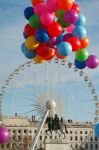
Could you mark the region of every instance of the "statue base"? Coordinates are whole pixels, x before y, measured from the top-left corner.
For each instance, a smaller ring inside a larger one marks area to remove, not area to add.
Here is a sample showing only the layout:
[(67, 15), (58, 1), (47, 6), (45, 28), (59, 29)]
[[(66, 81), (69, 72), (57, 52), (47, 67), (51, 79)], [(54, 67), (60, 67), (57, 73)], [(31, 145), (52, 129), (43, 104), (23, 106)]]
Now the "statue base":
[(69, 143), (66, 139), (47, 139), (44, 143), (44, 150), (72, 150), (72, 149)]

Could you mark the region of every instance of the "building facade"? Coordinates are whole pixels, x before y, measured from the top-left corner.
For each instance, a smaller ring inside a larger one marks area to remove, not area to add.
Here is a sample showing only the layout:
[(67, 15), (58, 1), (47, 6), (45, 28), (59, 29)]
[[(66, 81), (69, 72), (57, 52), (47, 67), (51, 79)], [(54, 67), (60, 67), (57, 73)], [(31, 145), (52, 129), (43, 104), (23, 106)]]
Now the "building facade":
[[(37, 132), (39, 124), (39, 122), (35, 120), (35, 119), (34, 115), (31, 120), (27, 117), (23, 117), (16, 115), (13, 117), (3, 117), (3, 122), (5, 126), (9, 129), (11, 137), (9, 141), (7, 143), (0, 145), (0, 150), (28, 150), (29, 147), (34, 137)], [(74, 150), (78, 149), (81, 150), (99, 150), (99, 141), (97, 137), (96, 138), (92, 129), (92, 123), (84, 122), (86, 123), (75, 122), (71, 122), (73, 121), (69, 120), (65, 122), (66, 126), (67, 126), (68, 134), (65, 135), (65, 139), (67, 140), (67, 144), (68, 142)], [(47, 128), (47, 124), (45, 124), (43, 129), (40, 135), (38, 142), (36, 146), (36, 149), (44, 149), (44, 142), (49, 139), (53, 140), (58, 139), (58, 140), (63, 138), (63, 136), (60, 136), (59, 138), (60, 131), (59, 133), (53, 132), (52, 137), (51, 135), (48, 131), (48, 133), (46, 132)]]

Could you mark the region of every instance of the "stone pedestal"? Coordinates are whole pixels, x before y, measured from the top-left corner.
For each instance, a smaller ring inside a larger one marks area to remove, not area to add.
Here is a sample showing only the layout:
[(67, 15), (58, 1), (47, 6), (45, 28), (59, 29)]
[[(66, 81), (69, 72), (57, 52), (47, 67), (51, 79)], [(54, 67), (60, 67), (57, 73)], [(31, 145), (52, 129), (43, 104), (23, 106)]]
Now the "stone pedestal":
[(67, 139), (49, 139), (45, 141), (44, 144), (44, 150), (72, 150), (69, 143), (65, 140)]

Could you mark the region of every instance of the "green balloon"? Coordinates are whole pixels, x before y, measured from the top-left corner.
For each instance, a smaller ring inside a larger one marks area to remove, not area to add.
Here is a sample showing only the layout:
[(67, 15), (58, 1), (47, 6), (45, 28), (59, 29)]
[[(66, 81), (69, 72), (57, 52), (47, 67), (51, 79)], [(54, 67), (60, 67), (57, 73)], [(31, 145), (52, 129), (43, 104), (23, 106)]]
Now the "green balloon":
[(89, 55), (87, 50), (85, 49), (81, 49), (75, 53), (76, 60), (81, 61), (79, 62), (86, 61), (87, 60)]
[(41, 27), (40, 17), (37, 15), (32, 15), (29, 19), (29, 23), (33, 28), (37, 28)]
[(56, 16), (59, 17), (65, 16), (64, 15), (66, 11), (61, 9), (58, 9), (56, 12)]
[(70, 26), (70, 24), (65, 21), (64, 18), (65, 17), (60, 17), (59, 16), (58, 21), (64, 29), (65, 28), (66, 28)]

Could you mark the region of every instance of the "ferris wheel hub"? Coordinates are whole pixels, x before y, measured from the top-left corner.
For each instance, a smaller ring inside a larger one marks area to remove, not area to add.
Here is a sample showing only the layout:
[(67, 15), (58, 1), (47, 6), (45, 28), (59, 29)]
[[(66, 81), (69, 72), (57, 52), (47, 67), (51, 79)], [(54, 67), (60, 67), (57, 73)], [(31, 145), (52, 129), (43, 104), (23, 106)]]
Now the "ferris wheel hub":
[(46, 103), (46, 107), (47, 109), (52, 111), (55, 110), (56, 106), (56, 102), (53, 100), (48, 100)]

